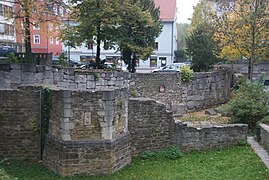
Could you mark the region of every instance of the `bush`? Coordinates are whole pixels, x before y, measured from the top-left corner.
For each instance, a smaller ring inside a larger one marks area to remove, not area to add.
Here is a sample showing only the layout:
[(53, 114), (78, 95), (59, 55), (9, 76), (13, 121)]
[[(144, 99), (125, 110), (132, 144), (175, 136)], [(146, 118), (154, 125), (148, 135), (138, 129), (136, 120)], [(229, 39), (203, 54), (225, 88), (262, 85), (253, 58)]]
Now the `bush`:
[(15, 54), (12, 52), (8, 54), (8, 62), (11, 63), (19, 63), (19, 61)]
[(193, 76), (194, 75), (194, 71), (188, 66), (186, 65), (182, 65), (181, 67), (180, 65), (180, 70), (181, 74), (182, 78), (181, 76), (182, 81), (186, 82), (190, 81), (190, 80)]
[(253, 82), (246, 81), (246, 82), (239, 86), (239, 88), (236, 92), (233, 98), (224, 106), (223, 110), (224, 114), (230, 117), (231, 117), (231, 122), (234, 123), (243, 123), (248, 124), (250, 130), (254, 130), (255, 127), (257, 122), (262, 120), (266, 115), (268, 111), (268, 108), (267, 103), (269, 99), (269, 97), (267, 93), (263, 90), (263, 88), (262, 84)]

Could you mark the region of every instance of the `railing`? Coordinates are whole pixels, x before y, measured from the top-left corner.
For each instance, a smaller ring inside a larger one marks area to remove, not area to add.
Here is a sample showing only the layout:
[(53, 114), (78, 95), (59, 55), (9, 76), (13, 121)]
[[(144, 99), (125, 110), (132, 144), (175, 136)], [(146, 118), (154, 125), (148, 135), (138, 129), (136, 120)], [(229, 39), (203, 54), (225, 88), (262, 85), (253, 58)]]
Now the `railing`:
[(28, 63), (40, 65), (47, 65), (52, 63), (52, 53), (32, 53), (32, 59), (27, 59), (26, 53), (15, 53), (15, 56), (19, 59), (17, 60), (21, 63)]

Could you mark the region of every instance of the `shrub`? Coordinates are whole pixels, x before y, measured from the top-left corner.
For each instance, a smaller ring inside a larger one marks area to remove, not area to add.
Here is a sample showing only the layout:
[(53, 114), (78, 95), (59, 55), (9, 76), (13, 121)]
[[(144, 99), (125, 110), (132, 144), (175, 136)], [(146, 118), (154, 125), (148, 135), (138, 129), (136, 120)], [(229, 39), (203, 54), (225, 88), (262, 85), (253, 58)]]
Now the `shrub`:
[(266, 115), (268, 111), (268, 108), (267, 103), (269, 99), (268, 95), (263, 89), (263, 88), (262, 84), (253, 82), (246, 81), (246, 82), (239, 86), (239, 88), (236, 92), (233, 98), (224, 106), (223, 110), (224, 114), (230, 117), (231, 117), (231, 122), (234, 123), (244, 123), (249, 125), (249, 129), (252, 130), (255, 128), (257, 122), (262, 120)]
[(8, 62), (11, 63), (19, 63), (19, 61), (15, 54), (12, 52), (8, 54)]
[(190, 81), (190, 80), (193, 76), (194, 75), (194, 71), (188, 66), (186, 65), (182, 65), (181, 67), (180, 65), (180, 70), (181, 74), (182, 78), (181, 76), (182, 81), (186, 82)]

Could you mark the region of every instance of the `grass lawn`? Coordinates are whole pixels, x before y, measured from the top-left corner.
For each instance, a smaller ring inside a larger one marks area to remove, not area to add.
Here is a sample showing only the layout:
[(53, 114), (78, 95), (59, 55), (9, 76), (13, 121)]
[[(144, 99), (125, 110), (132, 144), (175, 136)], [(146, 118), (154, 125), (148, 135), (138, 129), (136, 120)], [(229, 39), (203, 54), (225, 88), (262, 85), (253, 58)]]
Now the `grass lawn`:
[(262, 180), (269, 179), (269, 171), (254, 152), (249, 146), (237, 146), (218, 150), (214, 150), (198, 152), (192, 152), (184, 154), (182, 158), (176, 160), (160, 159), (148, 159), (144, 160), (140, 158), (134, 158), (132, 163), (113, 175), (107, 176), (92, 177), (88, 176), (79, 176), (67, 178), (63, 178), (49, 171), (37, 164), (18, 162), (7, 162), (7, 161), (0, 163), (0, 179), (16, 179), (20, 180), (23, 179), (27, 180), (34, 179), (38, 180), (47, 179), (98, 179), (139, 179), (143, 180), (154, 179), (197, 179), (201, 180), (208, 179), (223, 179), (227, 180), (236, 179), (248, 180), (260, 179)]

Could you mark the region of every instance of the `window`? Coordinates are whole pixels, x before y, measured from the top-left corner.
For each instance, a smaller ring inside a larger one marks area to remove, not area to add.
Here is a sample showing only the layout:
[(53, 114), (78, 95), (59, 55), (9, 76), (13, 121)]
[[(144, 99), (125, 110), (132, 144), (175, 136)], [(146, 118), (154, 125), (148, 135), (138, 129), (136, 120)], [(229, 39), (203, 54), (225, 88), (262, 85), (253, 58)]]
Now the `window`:
[(159, 57), (160, 62), (161, 60), (161, 64), (162, 68), (164, 66), (166, 66), (166, 57)]
[(57, 45), (61, 44), (59, 43), (59, 39), (57, 37), (56, 39), (55, 42), (56, 40), (56, 45)]
[(0, 25), (3, 26), (1, 27), (5, 29), (1, 29), (0, 32), (0, 33), (4, 34), (3, 33), (8, 36), (14, 36), (14, 26), (13, 25), (5, 24)]
[(92, 43), (88, 43), (88, 49), (93, 49), (93, 44)]
[(50, 40), (50, 44), (53, 44), (53, 37), (51, 35)]
[(150, 59), (150, 67), (157, 67), (157, 56), (151, 56)]
[(40, 35), (34, 35), (34, 44), (40, 44)]
[(155, 42), (155, 45), (154, 50), (158, 50), (158, 42)]

